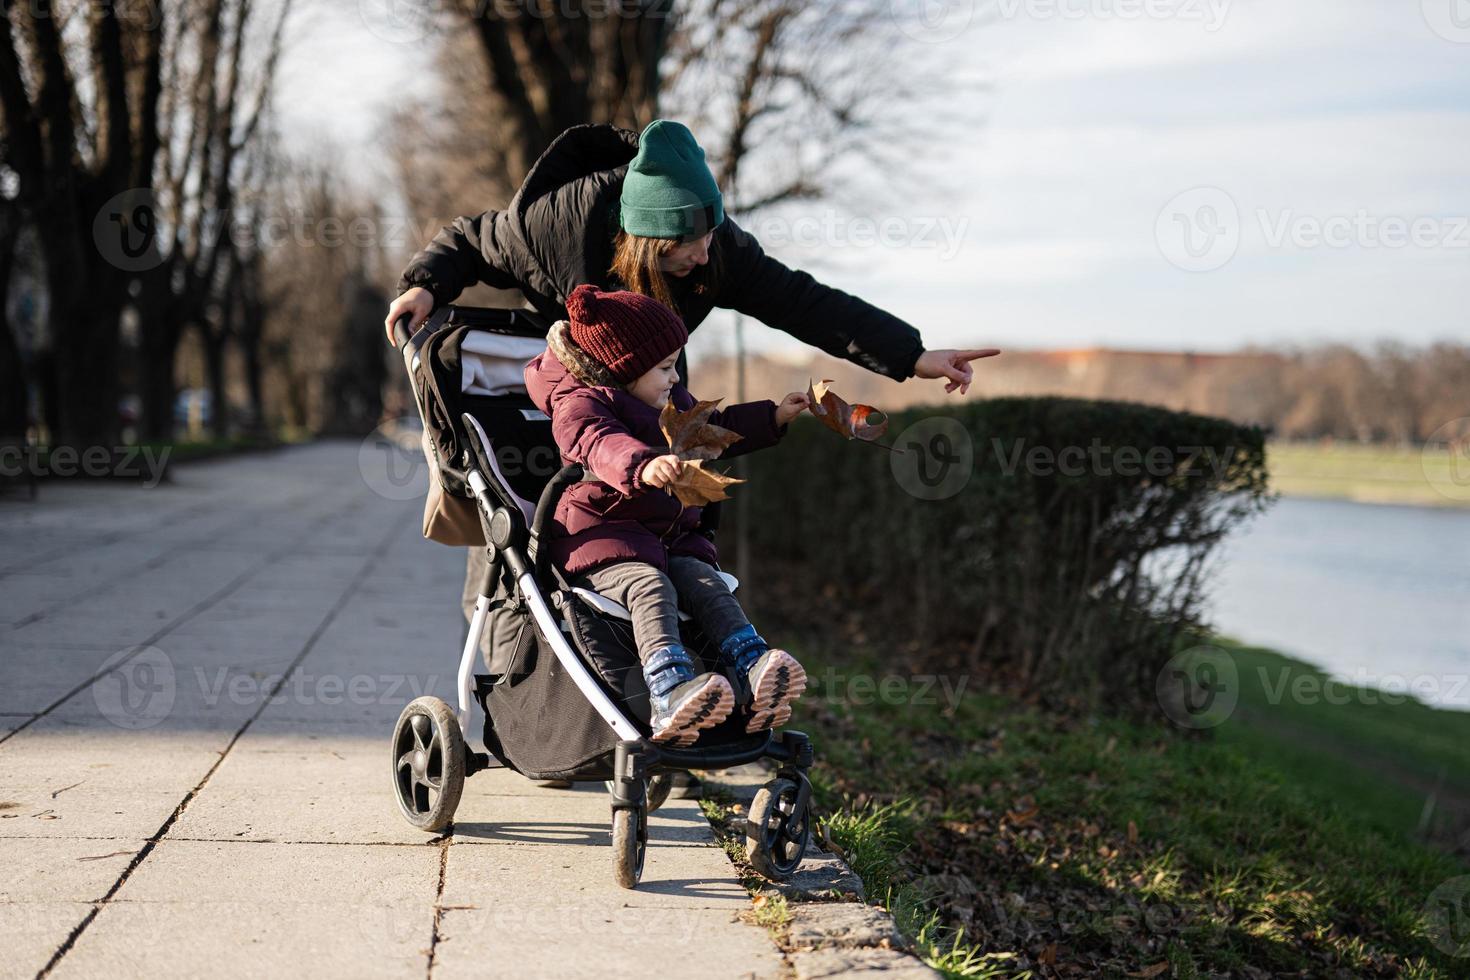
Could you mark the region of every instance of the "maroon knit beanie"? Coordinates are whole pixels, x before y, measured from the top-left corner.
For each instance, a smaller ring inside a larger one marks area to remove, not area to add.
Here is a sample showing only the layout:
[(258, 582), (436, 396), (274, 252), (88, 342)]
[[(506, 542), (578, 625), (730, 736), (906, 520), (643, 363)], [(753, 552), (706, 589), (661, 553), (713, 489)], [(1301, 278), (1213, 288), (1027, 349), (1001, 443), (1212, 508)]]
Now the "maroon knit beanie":
[(688, 331), (680, 317), (658, 300), (631, 291), (602, 291), (591, 284), (578, 285), (567, 300), (571, 337), (578, 347), (605, 367), (620, 384), (629, 384), (685, 345), (688, 339)]

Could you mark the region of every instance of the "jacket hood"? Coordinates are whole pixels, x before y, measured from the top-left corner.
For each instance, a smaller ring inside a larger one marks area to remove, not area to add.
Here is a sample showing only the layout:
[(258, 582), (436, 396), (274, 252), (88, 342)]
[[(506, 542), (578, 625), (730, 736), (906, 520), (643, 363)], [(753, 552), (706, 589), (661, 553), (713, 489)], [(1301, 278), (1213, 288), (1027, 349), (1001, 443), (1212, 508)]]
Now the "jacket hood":
[(639, 134), (603, 123), (572, 126), (556, 138), (535, 163), (507, 209), (518, 237), (542, 274), (552, 283), (603, 281), (623, 180), (639, 145)]
[(547, 336), (548, 349), (530, 361), (525, 370), (525, 377), (528, 395), (540, 410), (550, 415), (555, 401), (568, 392), (580, 387), (622, 389), (602, 365), (580, 348), (571, 337), (569, 321), (560, 320), (552, 325)]

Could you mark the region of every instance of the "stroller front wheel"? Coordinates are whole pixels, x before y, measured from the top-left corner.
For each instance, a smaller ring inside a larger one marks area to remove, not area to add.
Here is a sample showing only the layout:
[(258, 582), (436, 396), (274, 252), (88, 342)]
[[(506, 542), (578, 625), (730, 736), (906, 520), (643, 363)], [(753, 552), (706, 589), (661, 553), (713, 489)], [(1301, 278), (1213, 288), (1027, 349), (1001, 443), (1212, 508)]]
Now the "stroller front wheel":
[(804, 856), (810, 832), (809, 807), (797, 782), (787, 778), (777, 778), (757, 792), (750, 806), (746, 825), (747, 847), (747, 860), (756, 871), (768, 880), (783, 881), (795, 871)]
[(446, 703), (435, 697), (425, 696), (415, 700), (404, 708), (394, 729), (392, 748), (393, 777), (396, 796), (402, 813), (409, 823), (422, 830), (435, 833), (445, 830), (451, 823), (463, 790), (466, 766), (466, 750), (455, 713)]
[(646, 811), (642, 807), (613, 810), (612, 843), (616, 878), (619, 886), (630, 889), (635, 888), (641, 879), (646, 851), (647, 831)]

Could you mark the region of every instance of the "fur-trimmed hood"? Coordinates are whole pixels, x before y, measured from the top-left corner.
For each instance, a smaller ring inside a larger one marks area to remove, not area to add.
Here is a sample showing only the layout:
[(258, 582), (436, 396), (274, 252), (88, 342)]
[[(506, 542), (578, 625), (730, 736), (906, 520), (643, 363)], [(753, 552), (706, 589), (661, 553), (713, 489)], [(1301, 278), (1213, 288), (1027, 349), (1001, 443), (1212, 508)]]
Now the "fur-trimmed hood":
[(547, 339), (549, 349), (567, 370), (578, 380), (591, 387), (606, 387), (623, 388), (612, 376), (606, 367), (577, 345), (570, 332), (570, 323), (566, 320), (559, 320), (549, 329)]

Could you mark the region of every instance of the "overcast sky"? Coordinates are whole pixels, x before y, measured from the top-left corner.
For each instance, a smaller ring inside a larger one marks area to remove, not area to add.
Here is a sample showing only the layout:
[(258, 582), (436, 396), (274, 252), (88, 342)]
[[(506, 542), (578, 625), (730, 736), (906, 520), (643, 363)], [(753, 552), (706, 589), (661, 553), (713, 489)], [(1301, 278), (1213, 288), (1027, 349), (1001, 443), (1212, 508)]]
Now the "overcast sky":
[[(769, 250), (796, 266), (820, 259), (822, 279), (883, 305), (919, 326), (929, 345), (979, 343), (1018, 347), (1108, 346), (1213, 349), (1282, 342), (1470, 339), (1470, 0), (909, 0), (892, 0), (915, 42), (906, 49), (986, 76), (985, 124), (955, 132), (949, 154), (961, 179), (941, 194), (918, 193), (867, 221), (814, 204), (801, 222), (773, 226)], [(335, 0), (299, 16), (284, 69), (282, 101), (288, 138), (341, 145), (345, 167), (380, 182), (371, 144), (387, 105), (427, 83), (428, 24), (412, 14), (406, 0)], [(775, 333), (759, 330), (762, 345), (784, 347)]]

